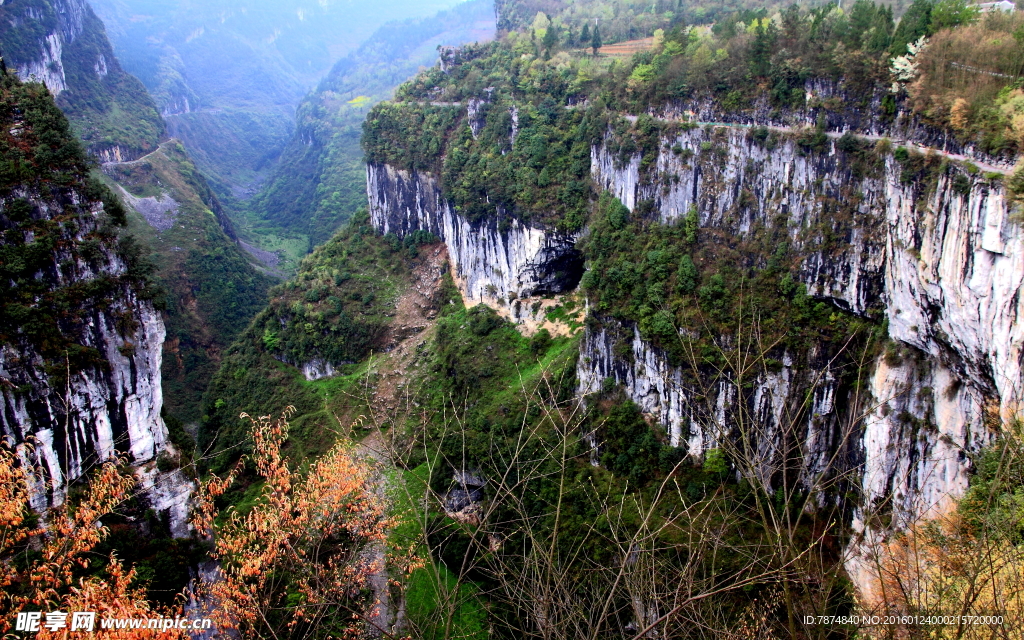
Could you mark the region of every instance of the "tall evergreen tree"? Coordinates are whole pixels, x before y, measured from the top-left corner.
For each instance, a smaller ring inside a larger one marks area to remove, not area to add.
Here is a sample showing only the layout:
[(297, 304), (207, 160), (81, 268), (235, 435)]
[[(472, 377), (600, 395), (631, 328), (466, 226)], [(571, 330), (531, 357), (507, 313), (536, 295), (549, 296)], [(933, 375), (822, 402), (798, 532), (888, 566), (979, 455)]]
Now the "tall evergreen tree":
[(546, 51), (546, 55), (550, 58), (551, 53), (558, 43), (559, 38), (558, 37), (557, 27), (552, 23), (547, 29), (543, 38), (542, 43)]
[(595, 25), (592, 38), (591, 45), (593, 49), (593, 54), (596, 56), (603, 43), (602, 42), (599, 29), (599, 25)]

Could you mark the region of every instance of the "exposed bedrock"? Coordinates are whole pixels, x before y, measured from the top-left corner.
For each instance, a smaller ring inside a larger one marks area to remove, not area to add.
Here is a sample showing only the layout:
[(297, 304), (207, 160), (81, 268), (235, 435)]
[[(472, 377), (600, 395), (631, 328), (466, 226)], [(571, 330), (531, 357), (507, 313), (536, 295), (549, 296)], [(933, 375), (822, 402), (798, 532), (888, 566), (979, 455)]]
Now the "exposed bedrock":
[[(612, 137), (592, 149), (591, 170), (596, 185), (616, 195), (633, 212), (668, 224), (696, 211), (700, 228), (740, 240), (767, 228), (786, 229), (791, 254), (799, 257), (798, 278), (813, 296), (856, 314), (884, 321), (897, 349), (869, 365), (867, 392), (844, 385), (825, 346), (804, 355), (778, 354), (783, 367), (755, 378), (740, 399), (729, 384), (697, 390), (660, 350), (644, 340), (634, 326), (603, 317), (582, 337), (578, 374), (581, 394), (596, 392), (609, 377), (665, 429), (672, 441), (698, 456), (734, 429), (739, 406), (758, 420), (760, 468), (771, 469), (771, 458), (784, 447), (796, 447), (804, 455), (799, 480), (810, 489), (823, 478), (849, 478), (860, 489), (849, 568), (863, 585), (861, 536), (885, 535), (875, 522), (895, 528), (942, 510), (967, 487), (971, 454), (995, 438), (999, 416), (1014, 410), (1021, 397), (1023, 328), (1019, 321), (1024, 262), (1019, 225), (1012, 220), (1002, 183), (954, 167), (907, 179), (905, 167), (887, 152), (862, 145), (868, 165), (859, 165), (831, 138), (813, 152), (801, 148), (792, 134), (758, 139), (749, 129), (701, 127), (660, 140), (655, 161), (614, 153)], [(447, 242), (457, 281), (468, 299), (503, 305), (530, 295), (570, 291), (578, 282), (583, 265), (572, 238), (529, 226), (505, 214), (475, 223), (462, 218), (444, 198), (434, 177), (371, 164), (367, 169), (371, 217), (378, 230), (403, 236), (418, 229), (432, 232)], [(787, 442), (779, 426), (788, 421), (798, 442)]]
[[(95, 354), (89, 364), (61, 365), (45, 359), (25, 329), (18, 331), (14, 340), (0, 347), (0, 436), (18, 447), (24, 464), (31, 470), (30, 503), (37, 512), (64, 503), (69, 484), (91, 472), (99, 464), (112, 459), (124, 459), (134, 467), (143, 493), (152, 508), (166, 515), (174, 535), (188, 535), (188, 501), (193, 485), (180, 471), (160, 472), (155, 467), (160, 454), (174, 455), (166, 427), (160, 415), (163, 402), (160, 371), (166, 327), (151, 301), (140, 299), (134, 286), (117, 284), (101, 304), (70, 310), (78, 317), (62, 319), (61, 332), (79, 348)], [(39, 217), (52, 218), (82, 208), (76, 225), (68, 227), (52, 255), (50, 266), (38, 275), (51, 289), (68, 292), (81, 291), (125, 275), (129, 268), (110, 243), (94, 242), (103, 205), (82, 203), (77, 194), (59, 198), (26, 191), (13, 194), (30, 202)], [(93, 242), (98, 254), (88, 261), (65, 248)]]
[[(1019, 320), (1024, 263), (1019, 225), (1012, 220), (1002, 186), (956, 170), (939, 173), (932, 187), (902, 180), (902, 165), (887, 154), (884, 169), (861, 178), (852, 174), (833, 139), (825, 152), (803, 155), (793, 141), (784, 139), (771, 151), (743, 131), (694, 129), (662, 143), (653, 179), (640, 176), (640, 157), (616, 158), (604, 146), (593, 149), (592, 170), (595, 180), (633, 209), (644, 200), (663, 222), (679, 219), (695, 205), (701, 226), (721, 229), (740, 237), (781, 218), (789, 232), (791, 248), (803, 258), (799, 276), (812, 294), (860, 315), (878, 309), (888, 321), (889, 337), (907, 347), (908, 356), (878, 359), (870, 376), (871, 401), (857, 408), (860, 425), (858, 468), (863, 497), (853, 525), (860, 532), (873, 511), (885, 511), (897, 527), (946, 508), (949, 498), (960, 495), (967, 485), (971, 454), (993, 439), (1000, 412), (1010, 413), (1020, 400), (1023, 328)], [(659, 354), (647, 355), (634, 334), (634, 360), (629, 367), (605, 365), (600, 336), (587, 335), (580, 367), (581, 384), (610, 372), (642, 406), (651, 403), (648, 389), (662, 385), (657, 407), (651, 407), (669, 431), (698, 439), (686, 410), (685, 391), (672, 381), (677, 374)], [(808, 385), (783, 387), (776, 384), (764, 391), (756, 384), (752, 395), (804, 394)], [(808, 427), (806, 451), (813, 452), (822, 435)]]
[(367, 165), (367, 183), (371, 219), (374, 226), (383, 233), (393, 233), (402, 238), (416, 230), (431, 232), (446, 243), (454, 276), (463, 294), (469, 301), (486, 302), (515, 312), (515, 301), (530, 297), (568, 292), (577, 286), (584, 270), (582, 256), (575, 246), (577, 236), (563, 234), (526, 224), (504, 212), (483, 221), (473, 222), (456, 213), (453, 207), (442, 195), (437, 179), (429, 174), (399, 170), (387, 165)]

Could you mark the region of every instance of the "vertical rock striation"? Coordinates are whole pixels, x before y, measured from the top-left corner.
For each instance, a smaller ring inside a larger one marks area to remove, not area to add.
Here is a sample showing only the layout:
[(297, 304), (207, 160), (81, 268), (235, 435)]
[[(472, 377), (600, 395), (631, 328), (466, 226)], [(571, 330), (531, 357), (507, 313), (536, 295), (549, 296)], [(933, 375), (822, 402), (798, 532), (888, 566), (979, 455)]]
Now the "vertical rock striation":
[(167, 513), (174, 534), (187, 535), (187, 512), (191, 483), (178, 471), (163, 473), (156, 469), (157, 456), (174, 453), (160, 415), (163, 402), (160, 371), (165, 327), (153, 303), (140, 250), (122, 232), (126, 214), (114, 197), (89, 171), (85, 158), (50, 96), (37, 86), (25, 86), (5, 74), (0, 85), (2, 158), (11, 168), (0, 185), (0, 411), (0, 438), (17, 447), (33, 478), (30, 494), (31, 507), (41, 511), (64, 502), (70, 484), (89, 473), (98, 463), (121, 458), (137, 468), (140, 483), (153, 508)]
[[(791, 252), (801, 257), (797, 277), (812, 295), (853, 313), (887, 322), (892, 349), (871, 365), (868, 393), (859, 395), (836, 373), (834, 355), (822, 346), (796, 361), (792, 353), (781, 354), (780, 370), (759, 375), (738, 398), (733, 384), (703, 387), (642, 337), (637, 328), (609, 318), (597, 318), (582, 338), (578, 374), (580, 395), (598, 392), (608, 379), (620, 384), (643, 411), (663, 425), (673, 443), (698, 456), (734, 431), (737, 406), (756, 417), (760, 455), (766, 475), (784, 442), (783, 423), (795, 421), (802, 456), (801, 481), (810, 490), (824, 477), (852, 473), (861, 492), (848, 567), (862, 585), (869, 539), (885, 534), (877, 521), (895, 528), (939, 512), (967, 486), (971, 454), (993, 439), (1000, 414), (1012, 411), (1021, 399), (1023, 326), (1020, 293), (1024, 277), (1024, 250), (1001, 185), (936, 159), (915, 166), (861, 140), (855, 148), (827, 136), (812, 142), (792, 134), (760, 134), (738, 127), (690, 128), (658, 142), (656, 160), (616, 153), (612, 136), (592, 149), (591, 172), (597, 186), (616, 195), (631, 211), (670, 225), (695, 214), (701, 228), (741, 241), (768, 227), (787, 229)], [(525, 295), (571, 290), (579, 278), (573, 238), (528, 226), (502, 213), (497, 219), (470, 222), (451, 209), (433, 177), (370, 165), (367, 170), (372, 220), (379, 230), (401, 236), (421, 228), (446, 240), (460, 286), (469, 299), (506, 304)]]
[[(142, 469), (143, 488), (156, 499), (153, 507), (170, 512), (172, 527), (179, 536), (187, 534), (187, 500), (192, 488), (180, 473), (156, 474), (155, 458), (170, 451), (167, 430), (160, 416), (162, 401), (160, 369), (165, 332), (162, 319), (151, 302), (141, 299), (132, 285), (119, 283), (129, 268), (113, 247), (100, 245), (100, 255), (90, 260), (75, 254), (74, 250), (53, 253), (51, 265), (39, 276), (48, 279), (52, 291), (58, 299), (89, 288), (111, 285), (103, 300), (91, 300), (73, 311), (79, 317), (62, 322), (61, 331), (70, 342), (65, 360), (44, 356), (45, 348), (33, 343), (27, 325), (0, 348), (0, 431), (9, 442), (31, 444), (23, 450), (23, 461), (39, 473), (31, 497), (32, 508), (40, 510), (63, 503), (69, 483), (84, 475), (101, 462), (121, 456)], [(57, 202), (37, 195), (19, 194), (21, 200), (30, 203), (40, 217), (53, 219), (67, 205), (83, 207), (74, 232), (61, 238), (62, 244), (80, 245), (94, 240), (103, 214), (102, 205), (77, 202), (73, 193), (70, 202)], [(85, 363), (73, 355), (84, 354)]]
[(415, 231), (427, 231), (446, 242), (456, 282), (467, 300), (486, 303), (510, 312), (514, 317), (526, 311), (514, 301), (536, 296), (563, 293), (575, 289), (583, 272), (582, 256), (575, 247), (576, 237), (528, 225), (505, 212), (500, 212), (497, 217), (474, 222), (460, 215), (442, 195), (437, 179), (429, 174), (404, 171), (385, 165), (367, 165), (367, 189), (372, 224), (380, 231), (403, 237)]
[[(596, 181), (633, 209), (646, 199), (662, 222), (672, 222), (696, 208), (701, 226), (724, 230), (740, 238), (781, 217), (789, 231), (791, 247), (803, 257), (800, 276), (810, 293), (860, 315), (884, 312), (891, 338), (906, 354), (879, 359), (870, 378), (872, 401), (862, 408), (860, 444), (862, 504), (855, 518), (854, 529), (867, 535), (865, 522), (879, 511), (896, 527), (939, 512), (968, 485), (969, 454), (992, 440), (999, 411), (1011, 412), (1021, 398), (1023, 325), (1019, 322), (1024, 265), (1019, 225), (1012, 221), (1002, 186), (956, 169), (938, 172), (929, 180), (905, 179), (903, 164), (885, 154), (884, 168), (860, 177), (851, 173), (833, 139), (822, 153), (803, 154), (791, 139), (770, 150), (742, 129), (694, 129), (662, 143), (654, 176), (640, 176), (639, 157), (615, 158), (604, 145), (593, 150), (592, 172)], [(581, 392), (592, 391), (595, 378), (611, 375), (642, 405), (651, 405), (649, 388), (664, 386), (657, 415), (672, 433), (690, 433), (692, 451), (706, 436), (697, 435), (677, 373), (660, 356), (647, 354), (638, 335), (633, 336), (633, 365), (610, 364), (601, 336), (586, 336), (580, 368)], [(807, 388), (755, 384), (749, 403), (766, 394), (782, 396)], [(855, 575), (862, 571), (861, 558), (850, 563)], [(808, 448), (820, 435), (807, 429)]]

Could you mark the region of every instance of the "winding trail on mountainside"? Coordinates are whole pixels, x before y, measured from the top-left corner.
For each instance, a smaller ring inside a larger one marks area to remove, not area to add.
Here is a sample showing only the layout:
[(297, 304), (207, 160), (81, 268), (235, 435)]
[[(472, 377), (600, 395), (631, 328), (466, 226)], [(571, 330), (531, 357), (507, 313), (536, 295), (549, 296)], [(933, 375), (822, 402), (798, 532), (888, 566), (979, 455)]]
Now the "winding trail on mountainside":
[[(991, 173), (1008, 174), (1013, 171), (1013, 165), (999, 165), (988, 163), (959, 154), (917, 144), (907, 140), (895, 139), (883, 135), (860, 133), (851, 130), (840, 132), (830, 131), (825, 133), (829, 138), (836, 139), (848, 133), (860, 138), (873, 141), (889, 140), (894, 144), (902, 146), (911, 151), (923, 154), (935, 154), (955, 161), (973, 164), (980, 169)], [(744, 129), (762, 128), (781, 133), (793, 134), (804, 133), (814, 129), (810, 126), (798, 127), (707, 121), (697, 121), (680, 118), (651, 117), (655, 120), (662, 122), (694, 125), (700, 127), (714, 127)], [(449, 107), (462, 107), (465, 103), (459, 102), (423, 101), (411, 101), (404, 103), (422, 106)], [(625, 115), (626, 120), (636, 122), (638, 115)], [(583, 105), (565, 105), (566, 110), (578, 108)]]
[[(902, 146), (911, 151), (923, 154), (935, 154), (956, 161), (973, 164), (980, 169), (994, 173), (1007, 174), (1013, 171), (1013, 165), (997, 165), (973, 159), (967, 156), (917, 144), (907, 140), (895, 139), (883, 135), (859, 133), (851, 130), (841, 132), (829, 131), (824, 133), (830, 138), (837, 139), (848, 133), (862, 139), (874, 141), (888, 140), (894, 144)], [(787, 134), (805, 133), (814, 129), (810, 126), (800, 127), (787, 127), (767, 125), (737, 123), (694, 121), (688, 119), (653, 117), (656, 121), (674, 123), (688, 123), (701, 127), (709, 126), (714, 127), (746, 129), (760, 128)], [(635, 122), (639, 117), (627, 114), (626, 119)]]
[[(368, 581), (376, 602), (368, 619), (371, 628), (367, 629), (369, 637), (392, 636), (402, 624), (404, 616), (404, 603), (400, 603), (398, 615), (394, 616), (389, 587), (389, 578), (386, 562), (386, 543), (372, 543), (360, 555), (367, 565), (377, 567), (371, 574)], [(392, 487), (387, 471), (394, 468), (388, 452), (381, 439), (379, 430), (374, 429), (368, 436), (356, 444), (355, 449), (357, 456), (365, 459), (373, 465), (372, 491), (380, 499), (385, 499)]]

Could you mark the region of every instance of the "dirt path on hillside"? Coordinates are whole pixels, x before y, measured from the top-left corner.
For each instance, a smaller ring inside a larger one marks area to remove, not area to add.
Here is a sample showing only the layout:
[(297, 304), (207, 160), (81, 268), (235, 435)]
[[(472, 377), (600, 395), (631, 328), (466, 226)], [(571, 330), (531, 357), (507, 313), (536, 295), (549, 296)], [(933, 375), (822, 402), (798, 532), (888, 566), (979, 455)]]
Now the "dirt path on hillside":
[(426, 342), (427, 334), (434, 325), (441, 306), (450, 301), (439, 299), (443, 278), (448, 266), (448, 255), (446, 245), (439, 243), (421, 248), (421, 260), (413, 270), (411, 284), (396, 302), (394, 318), (388, 332), (385, 353), (373, 356), (372, 372), (377, 378), (369, 404), (372, 415), (372, 424), (385, 427), (393, 423), (399, 414), (409, 409), (412, 402), (408, 385), (408, 374), (418, 368), (417, 357)]
[[(367, 379), (367, 398), (369, 414), (363, 422), (371, 431), (356, 445), (356, 454), (374, 466), (373, 488), (376, 495), (383, 500), (398, 489), (390, 479), (396, 470), (392, 457), (402, 444), (393, 440), (400, 435), (394, 425), (403, 423), (415, 408), (415, 401), (409, 387), (409, 374), (419, 367), (417, 356), (427, 340), (427, 334), (433, 327), (441, 305), (449, 301), (438, 299), (447, 263), (447, 249), (443, 243), (420, 247), (420, 261), (413, 270), (410, 285), (396, 301), (393, 320), (385, 342), (387, 351), (372, 357)], [(388, 572), (385, 563), (387, 552), (385, 544), (369, 546), (363, 553), (363, 559), (382, 568), (368, 579), (377, 601), (370, 615), (371, 637), (397, 636), (404, 626), (405, 610), (404, 598), (394, 602), (391, 597)], [(372, 393), (369, 386), (372, 380)]]
[[(853, 135), (864, 140), (879, 141), (887, 138), (893, 144), (921, 154), (927, 154), (931, 153), (960, 162), (970, 163), (987, 172), (1005, 174), (1011, 173), (1014, 167), (1010, 165), (997, 165), (984, 162), (959, 154), (920, 145), (908, 140), (873, 134), (867, 134), (849, 131)], [(701, 127), (705, 126), (740, 129), (761, 128), (781, 133), (791, 134), (804, 133), (813, 129), (809, 127), (783, 127), (779, 126), (706, 121), (695, 121), (684, 118), (670, 118), (654, 117), (656, 121), (674, 123), (691, 123)], [(830, 131), (825, 134), (832, 139), (837, 139), (848, 133)], [(636, 122), (638, 116), (626, 115), (626, 119), (632, 122)]]
[[(374, 594), (375, 602), (369, 616), (369, 636), (375, 638), (396, 635), (403, 623), (404, 615), (404, 601), (399, 603), (397, 613), (392, 602), (387, 565), (387, 549), (385, 543), (375, 543), (364, 549), (360, 555), (362, 561), (377, 568), (368, 578), (369, 585)], [(374, 469), (372, 484), (375, 495), (382, 500), (386, 500), (393, 487), (389, 479), (389, 473), (394, 467), (384, 447), (378, 430), (374, 430), (355, 447), (356, 455), (373, 465)]]

